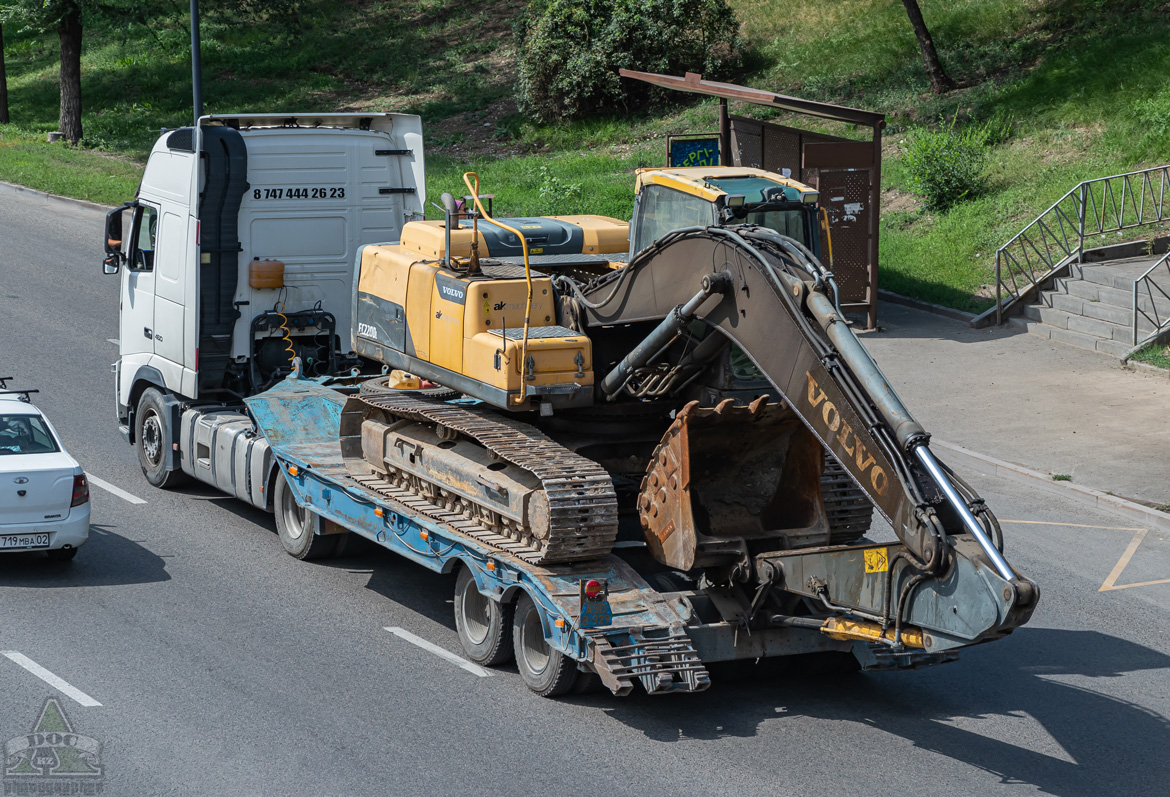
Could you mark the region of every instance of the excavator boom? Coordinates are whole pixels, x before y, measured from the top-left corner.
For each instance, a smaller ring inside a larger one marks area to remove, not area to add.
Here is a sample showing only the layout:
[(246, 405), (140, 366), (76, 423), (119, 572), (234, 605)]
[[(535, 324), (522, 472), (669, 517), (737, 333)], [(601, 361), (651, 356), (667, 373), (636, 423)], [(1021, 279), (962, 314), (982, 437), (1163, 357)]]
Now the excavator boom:
[[(589, 285), (579, 295), (588, 327), (600, 328), (659, 321), (652, 334), (599, 383), (602, 391), (614, 391), (644, 362), (639, 351), (661, 351), (669, 337), (697, 318), (730, 339), (752, 361), (783, 402), (845, 470), (887, 520), (904, 547), (898, 553), (922, 586), (919, 590), (942, 592), (942, 582), (972, 567), (1004, 587), (986, 598), (996, 604), (986, 632), (1001, 634), (1027, 619), (1038, 595), (1035, 585), (1012, 570), (991, 538), (995, 520), (969, 488), (959, 488), (928, 448), (929, 434), (912, 418), (835, 306), (832, 277), (812, 255), (770, 229), (742, 226), (690, 228), (666, 235), (611, 278)], [(809, 575), (799, 584), (786, 585), (819, 598), (832, 592), (825, 576)], [(761, 571), (794, 558), (769, 554), (756, 557)], [(874, 618), (888, 623), (888, 606)], [(641, 510), (658, 512), (644, 499)], [(669, 478), (652, 473), (651, 481)]]

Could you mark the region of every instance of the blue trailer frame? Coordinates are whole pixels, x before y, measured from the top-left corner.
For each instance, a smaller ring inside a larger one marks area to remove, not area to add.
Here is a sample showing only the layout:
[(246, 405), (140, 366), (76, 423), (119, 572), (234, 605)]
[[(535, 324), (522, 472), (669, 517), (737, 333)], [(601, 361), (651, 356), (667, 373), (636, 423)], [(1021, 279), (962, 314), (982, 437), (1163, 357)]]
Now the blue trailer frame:
[[(343, 460), (339, 441), (342, 412), (347, 399), (357, 391), (342, 378), (301, 379), (291, 377), (262, 394), (245, 399), (254, 422), (269, 442), (276, 463), (298, 503), (322, 519), (314, 533), (333, 533), (328, 524), (336, 524), (437, 573), (451, 573), (459, 564), (469, 569), (481, 594), (509, 603), (520, 589), (529, 595), (538, 609), (548, 645), (598, 673), (607, 687), (619, 694), (627, 693), (638, 679), (649, 692), (699, 691), (709, 686), (709, 677), (685, 630), (692, 617), (686, 603), (655, 590), (624, 559), (612, 554), (594, 561), (551, 566), (535, 565), (462, 534), (440, 519), (414, 509), (360, 483), (351, 476)], [(608, 612), (582, 614), (582, 584), (593, 579), (606, 585)], [(610, 620), (609, 624), (591, 627), (590, 616)]]
[[(391, 495), (393, 488), (374, 474), (352, 473), (342, 453), (343, 415), (363, 411), (356, 384), (369, 377), (327, 377), (307, 379), (295, 374), (267, 391), (245, 400), (253, 422), (270, 447), (274, 463), (266, 488), (271, 495), (276, 478), (284, 478), (298, 505), (310, 509), (318, 519), (313, 534), (355, 533), (437, 573), (451, 573), (459, 565), (468, 568), (480, 593), (502, 603), (512, 602), (521, 590), (530, 597), (539, 613), (547, 645), (578, 663), (579, 669), (596, 672), (605, 686), (621, 696), (640, 683), (649, 694), (702, 691), (711, 683), (705, 662), (750, 659), (831, 651), (852, 653), (865, 668), (912, 667), (954, 660), (955, 651), (893, 650), (881, 644), (823, 634), (815, 626), (754, 628), (726, 620), (728, 606), (716, 607), (718, 590), (655, 588), (620, 554), (612, 553), (591, 561), (545, 566), (532, 564), (506, 550), (507, 538), (497, 538), (504, 548), (485, 543), (482, 528), (463, 517), (408, 494)], [(865, 547), (897, 550), (897, 544), (875, 543), (841, 548), (801, 549), (777, 555), (792, 558), (793, 567), (806, 558), (818, 568), (847, 576), (834, 581), (846, 586), (878, 588), (861, 563)], [(584, 585), (592, 579), (605, 584), (604, 606), (585, 606)], [(910, 606), (908, 621), (937, 609), (933, 600)], [(903, 569), (895, 586), (909, 575)], [(982, 580), (966, 578), (974, 586)]]

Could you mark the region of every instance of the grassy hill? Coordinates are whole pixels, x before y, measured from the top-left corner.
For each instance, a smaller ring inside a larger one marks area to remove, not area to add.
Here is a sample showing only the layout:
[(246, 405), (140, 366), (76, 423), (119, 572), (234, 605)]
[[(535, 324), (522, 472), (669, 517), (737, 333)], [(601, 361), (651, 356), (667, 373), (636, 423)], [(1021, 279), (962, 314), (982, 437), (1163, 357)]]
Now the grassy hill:
[[(961, 87), (942, 97), (931, 96), (913, 33), (899, 0), (806, 1), (732, 0), (750, 48), (741, 82), (766, 89), (887, 112), (881, 243), (881, 283), (886, 288), (970, 311), (988, 306), (995, 248), (1081, 179), (1170, 161), (1170, 3), (1152, 0), (921, 0), (944, 65)], [(517, 113), (511, 94), (515, 79), (513, 36), (517, 5), (497, 2), (472, 6), (441, 0), (301, 0), (294, 13), (242, 20), (207, 16), (203, 26), (205, 106), (209, 112), (296, 110), (408, 111), (422, 114), (428, 141), (428, 191), (461, 190), (464, 169), (478, 170), (500, 213), (551, 213), (578, 209), (627, 218), (632, 206), (631, 169), (661, 163), (663, 135), (713, 127), (714, 104), (690, 101), (665, 114), (595, 118), (563, 125), (533, 125)], [(0, 179), (111, 204), (132, 196), (145, 154), (160, 127), (177, 127), (192, 120), (186, 4), (174, 3), (152, 12), (151, 24), (123, 23), (88, 29), (83, 56), (84, 150), (42, 143), (57, 121), (56, 37), (4, 30), (13, 124), (0, 127)], [(920, 131), (954, 118), (960, 126), (998, 114), (1014, 118), (1011, 135), (996, 147), (979, 194), (944, 213), (929, 213), (911, 192), (901, 153)], [(735, 112), (766, 116), (766, 109), (742, 105)]]

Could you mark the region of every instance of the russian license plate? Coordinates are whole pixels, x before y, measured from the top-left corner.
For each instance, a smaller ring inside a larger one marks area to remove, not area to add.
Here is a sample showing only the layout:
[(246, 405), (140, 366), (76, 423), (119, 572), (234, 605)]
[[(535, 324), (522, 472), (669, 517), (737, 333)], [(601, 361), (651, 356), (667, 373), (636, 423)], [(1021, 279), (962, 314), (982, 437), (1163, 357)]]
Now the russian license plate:
[(50, 535), (47, 533), (32, 533), (28, 534), (6, 535), (0, 535), (0, 549), (11, 549), (18, 548), (22, 549), (35, 548), (48, 548), (50, 541)]

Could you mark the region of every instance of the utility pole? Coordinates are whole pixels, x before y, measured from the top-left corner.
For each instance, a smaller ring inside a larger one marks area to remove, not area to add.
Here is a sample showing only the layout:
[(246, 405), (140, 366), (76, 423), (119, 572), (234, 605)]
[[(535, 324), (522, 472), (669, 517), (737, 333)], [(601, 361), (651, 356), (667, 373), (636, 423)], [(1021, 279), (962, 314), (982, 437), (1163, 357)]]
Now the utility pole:
[(201, 59), (200, 54), (201, 50), (199, 22), (198, 0), (190, 0), (190, 14), (192, 61), (194, 122), (197, 127), (199, 119), (203, 114), (201, 67)]

